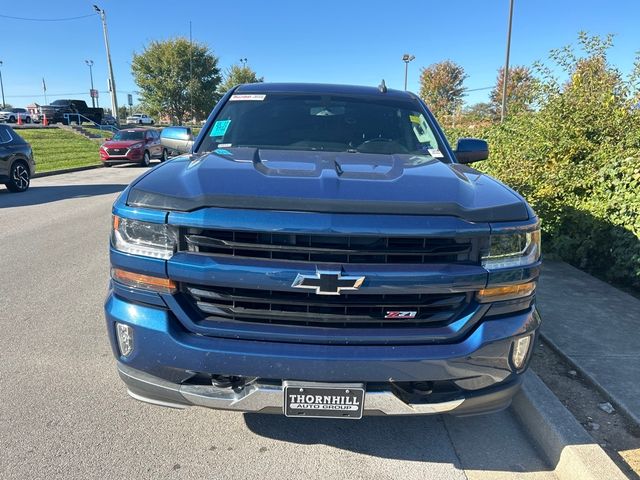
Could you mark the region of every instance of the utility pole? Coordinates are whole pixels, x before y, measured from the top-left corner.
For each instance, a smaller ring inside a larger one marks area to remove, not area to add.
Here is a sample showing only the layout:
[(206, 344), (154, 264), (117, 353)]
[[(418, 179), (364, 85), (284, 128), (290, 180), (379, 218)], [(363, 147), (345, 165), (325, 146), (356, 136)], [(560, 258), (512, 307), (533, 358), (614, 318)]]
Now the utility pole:
[(512, 23), (514, 0), (510, 0), (509, 18), (508, 25), (508, 30), (506, 52), (506, 56), (505, 65), (503, 73), (502, 103), (501, 108), (501, 123), (505, 121), (506, 116), (507, 88), (509, 72), (509, 67), (510, 47), (511, 41)]
[(2, 108), (4, 109), (6, 104), (5, 103), (4, 91), (2, 77), (1, 68), (3, 64), (3, 61), (0, 61), (0, 87), (2, 94)]
[(90, 71), (91, 87), (91, 92), (92, 107), (94, 108), (96, 107), (94, 93), (94, 85), (93, 81), (92, 68), (94, 64), (93, 60), (85, 60), (86, 65), (88, 66)]
[(189, 88), (190, 96), (191, 118), (192, 124), (195, 120), (194, 116), (193, 99), (193, 74), (192, 67), (193, 55), (192, 32), (192, 23), (193, 22), (189, 21), (189, 47), (190, 63), (189, 67), (190, 71), (190, 81)]
[(403, 62), (405, 62), (405, 68), (404, 87), (405, 92), (407, 89), (408, 67), (409, 63), (415, 59), (415, 56), (413, 55), (408, 54), (404, 54), (402, 58)]
[(118, 108), (116, 90), (116, 86), (114, 77), (109, 44), (107, 27), (106, 20), (106, 14), (104, 10), (95, 5), (93, 5), (94, 10), (99, 13), (101, 18), (103, 29), (109, 75), (109, 79), (112, 109), (112, 114), (117, 120), (118, 116)]

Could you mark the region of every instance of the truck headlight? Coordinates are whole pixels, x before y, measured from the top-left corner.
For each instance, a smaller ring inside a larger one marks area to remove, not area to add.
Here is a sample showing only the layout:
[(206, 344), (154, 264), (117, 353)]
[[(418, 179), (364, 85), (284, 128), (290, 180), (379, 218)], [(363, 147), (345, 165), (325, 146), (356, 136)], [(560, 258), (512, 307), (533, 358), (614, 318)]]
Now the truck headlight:
[(530, 265), (536, 262), (540, 257), (541, 242), (540, 229), (535, 230), (504, 234), (500, 234), (492, 235), (490, 239), (490, 247), (488, 252), (482, 256), (482, 265), (489, 270)]
[(170, 259), (176, 249), (178, 238), (177, 229), (173, 226), (140, 221), (121, 217), (114, 215), (111, 243), (114, 248), (119, 251), (131, 254), (163, 259)]

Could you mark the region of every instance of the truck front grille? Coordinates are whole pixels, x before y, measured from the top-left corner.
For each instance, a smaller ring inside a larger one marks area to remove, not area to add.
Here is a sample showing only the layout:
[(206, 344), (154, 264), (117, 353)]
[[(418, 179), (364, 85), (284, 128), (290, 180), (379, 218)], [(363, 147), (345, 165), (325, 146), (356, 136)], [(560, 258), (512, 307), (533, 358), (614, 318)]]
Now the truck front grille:
[(376, 264), (474, 263), (477, 259), (473, 246), (473, 241), (467, 238), (459, 239), (449, 238), (333, 235), (298, 233), (249, 232), (245, 231), (201, 229), (190, 228), (185, 230), (183, 237), (183, 249), (187, 251), (220, 256), (230, 256), (248, 258), (270, 259), (325, 263)]
[(182, 288), (184, 295), (205, 319), (280, 325), (298, 325), (312, 327), (400, 327), (437, 326), (446, 325), (453, 321), (468, 304), (470, 299), (468, 293), (422, 294), (349, 294), (337, 296), (319, 296), (311, 292), (274, 291), (184, 284)]

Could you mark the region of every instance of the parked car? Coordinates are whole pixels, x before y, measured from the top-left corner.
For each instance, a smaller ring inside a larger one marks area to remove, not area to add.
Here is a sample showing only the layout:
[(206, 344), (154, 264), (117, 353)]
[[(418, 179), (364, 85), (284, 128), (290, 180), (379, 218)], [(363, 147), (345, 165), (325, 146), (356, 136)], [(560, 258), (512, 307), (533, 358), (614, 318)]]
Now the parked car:
[(102, 125), (109, 125), (119, 127), (119, 122), (116, 118), (109, 114), (104, 114), (103, 117), (102, 121)]
[(101, 145), (100, 150), (100, 156), (104, 166), (108, 167), (116, 163), (139, 163), (143, 166), (149, 166), (152, 158), (159, 159), (164, 162), (168, 157), (168, 150), (161, 145), (159, 131), (150, 129), (133, 128), (118, 131), (113, 137)]
[(0, 124), (0, 183), (2, 183), (12, 192), (23, 192), (27, 190), (30, 184), (30, 180), (35, 172), (35, 163), (31, 146), (23, 139), (8, 125)]
[(32, 122), (32, 117), (30, 112), (24, 108), (13, 108), (9, 109), (0, 111), (0, 121), (4, 122), (13, 123), (17, 123), (19, 117), (21, 122), (27, 123), (27, 124)]
[(48, 123), (61, 123), (66, 124), (71, 123), (82, 123), (85, 121), (90, 121), (101, 125), (104, 112), (104, 109), (88, 107), (85, 101), (72, 99), (61, 99), (52, 102), (48, 105), (40, 106), (41, 115), (46, 115)]
[(126, 122), (129, 124), (143, 124), (152, 125), (155, 123), (153, 119), (147, 115), (146, 114), (136, 113), (126, 118)]
[(532, 353), (540, 321), (535, 305), (536, 282), (540, 271), (540, 226), (537, 216), (520, 195), (498, 181), (466, 165), (489, 157), (486, 141), (462, 138), (454, 151), (423, 100), (409, 92), (379, 88), (335, 85), (258, 83), (236, 86), (217, 105), (195, 141), (186, 127), (164, 128), (161, 137), (164, 147), (189, 152), (155, 168), (129, 185), (114, 203), (110, 248), (111, 280), (105, 307), (107, 329), (120, 376), (134, 398), (167, 407), (203, 406), (242, 411), (281, 413), (294, 417), (360, 418), (364, 414), (480, 414), (506, 408), (517, 391)]

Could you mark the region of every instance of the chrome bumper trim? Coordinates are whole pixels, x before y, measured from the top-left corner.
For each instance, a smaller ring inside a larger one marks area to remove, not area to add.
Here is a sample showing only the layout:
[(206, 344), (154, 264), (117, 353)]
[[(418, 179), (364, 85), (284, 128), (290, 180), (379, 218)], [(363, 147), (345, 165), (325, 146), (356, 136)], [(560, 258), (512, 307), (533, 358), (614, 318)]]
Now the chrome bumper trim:
[[(259, 412), (265, 410), (283, 410), (283, 386), (256, 383), (248, 385), (238, 392), (230, 389), (204, 385), (183, 385), (175, 384), (133, 369), (123, 364), (118, 364), (118, 371), (129, 387), (128, 392), (135, 399), (158, 405), (176, 408), (184, 408), (191, 405), (219, 409), (247, 412)], [(410, 404), (403, 401), (392, 392), (386, 391), (365, 392), (364, 414), (379, 414), (390, 415), (437, 414), (451, 411), (463, 404), (464, 398), (436, 403)], [(176, 401), (164, 400), (169, 397)], [(160, 398), (154, 398), (155, 393)]]

